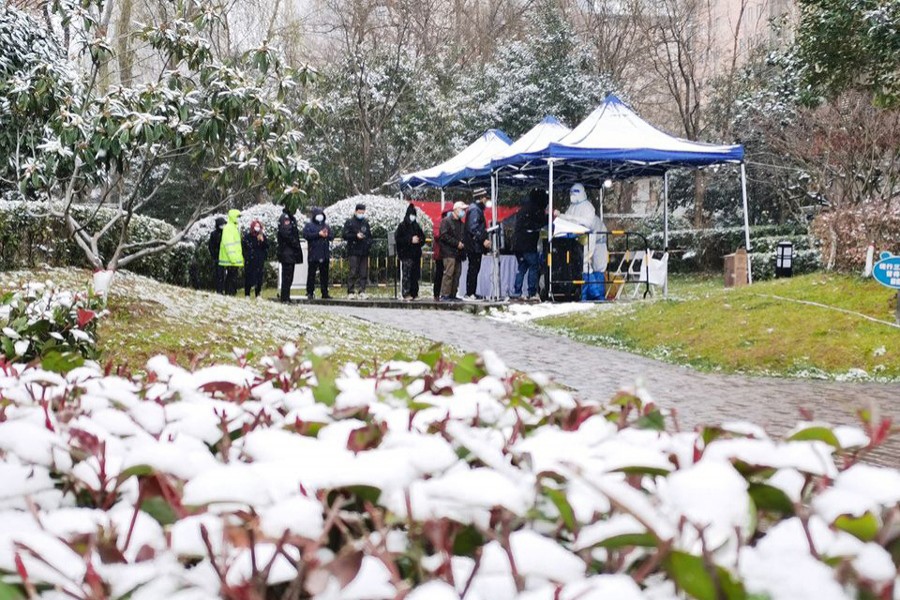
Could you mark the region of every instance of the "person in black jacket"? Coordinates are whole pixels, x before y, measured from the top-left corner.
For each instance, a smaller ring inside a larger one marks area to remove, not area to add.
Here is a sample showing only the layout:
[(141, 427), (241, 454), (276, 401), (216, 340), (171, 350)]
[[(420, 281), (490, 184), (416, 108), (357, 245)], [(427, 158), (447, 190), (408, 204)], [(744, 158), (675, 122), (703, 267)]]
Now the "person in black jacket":
[(476, 300), (476, 293), (479, 273), (481, 267), (482, 255), (490, 250), (491, 244), (488, 236), (484, 211), (488, 193), (486, 189), (480, 188), (473, 191), (473, 202), (466, 211), (465, 232), (465, 247), (468, 264), (466, 279), (466, 291), (465, 300)]
[(371, 228), (365, 216), (366, 208), (364, 204), (360, 203), (356, 205), (354, 217), (348, 218), (344, 225), (342, 235), (347, 244), (347, 252), (349, 263), (348, 297), (366, 297), (365, 292), (368, 280), (368, 258), (372, 240), (372, 233)]
[(277, 257), (281, 265), (281, 277), (280, 300), (284, 302), (290, 302), (290, 292), (293, 282), (295, 264), (303, 264), (303, 256), (298, 227), (294, 216), (285, 210), (280, 217), (277, 233)]
[(265, 262), (268, 254), (269, 243), (261, 222), (255, 219), (251, 224), (249, 230), (243, 238), (243, 251), (245, 262), (245, 296), (249, 298), (251, 289), (255, 287), (255, 297), (259, 299), (263, 283)]
[(464, 224), (462, 220), (466, 210), (466, 205), (462, 202), (456, 202), (451, 213), (444, 216), (440, 226), (440, 253), (443, 264), (443, 271), (440, 295), (440, 301), (456, 301), (461, 270), (461, 256), (465, 254), (464, 233)]
[(404, 219), (396, 229), (395, 236), (397, 251), (401, 264), (401, 286), (404, 300), (411, 301), (417, 299), (419, 292), (419, 281), (421, 277), (421, 265), (422, 249), (425, 239), (425, 235), (417, 220), (417, 213), (414, 203), (409, 203)]
[(528, 295), (531, 299), (536, 299), (540, 265), (540, 257), (538, 246), (540, 232), (547, 224), (545, 209), (548, 203), (548, 194), (545, 190), (533, 189), (516, 215), (514, 233), (514, 251), (518, 264), (518, 268), (515, 280), (513, 298), (521, 298), (526, 275)]
[(208, 241), (208, 248), (211, 255), (214, 266), (214, 276), (216, 293), (225, 295), (225, 275), (226, 271), (225, 267), (219, 265), (219, 258), (222, 235), (222, 232), (228, 220), (223, 217), (217, 217), (215, 220), (215, 226)]
[(334, 238), (334, 233), (326, 223), (326, 216), (323, 210), (315, 207), (312, 211), (311, 219), (303, 228), (303, 237), (308, 241), (308, 252), (307, 299), (314, 299), (315, 277), (317, 270), (319, 274), (322, 299), (330, 299), (328, 290), (329, 280), (330, 243)]

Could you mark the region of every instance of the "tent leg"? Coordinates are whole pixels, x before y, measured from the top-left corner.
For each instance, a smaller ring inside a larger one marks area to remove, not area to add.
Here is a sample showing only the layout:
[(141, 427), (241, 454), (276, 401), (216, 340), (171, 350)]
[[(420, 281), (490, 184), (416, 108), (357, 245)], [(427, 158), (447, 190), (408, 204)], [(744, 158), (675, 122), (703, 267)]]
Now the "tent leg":
[[(664, 174), (664, 249), (663, 247), (664, 253), (668, 251), (669, 242), (668, 238), (669, 230), (669, 213), (668, 184), (668, 170)], [(663, 296), (667, 298), (668, 292), (668, 277), (666, 277), (663, 288)]]
[(445, 192), (443, 188), (441, 190), (441, 214), (442, 216), (445, 210)]
[(741, 179), (742, 189), (743, 211), (744, 222), (745, 242), (747, 253), (747, 262), (748, 284), (752, 284), (752, 272), (751, 265), (752, 263), (750, 255), (751, 250), (750, 239), (749, 217), (748, 212), (748, 199), (746, 177), (746, 171), (745, 164), (741, 162)]
[(605, 191), (603, 186), (601, 184), (600, 192), (599, 215), (600, 220), (604, 222), (604, 203)]
[(549, 166), (548, 194), (549, 198), (548, 221), (548, 249), (547, 264), (548, 268), (547, 275), (547, 289), (548, 299), (553, 302), (552, 287), (552, 265), (553, 233), (553, 214), (554, 210), (553, 195), (554, 167), (554, 160), (548, 160)]
[[(492, 300), (499, 300), (501, 296), (500, 266), (499, 251), (499, 243), (500, 237), (498, 233), (493, 236), (491, 251), (493, 263), (492, 280)], [(497, 206), (498, 198), (498, 182), (496, 174), (491, 174), (491, 181), (492, 222), (492, 228), (497, 227), (497, 218), (498, 210)]]

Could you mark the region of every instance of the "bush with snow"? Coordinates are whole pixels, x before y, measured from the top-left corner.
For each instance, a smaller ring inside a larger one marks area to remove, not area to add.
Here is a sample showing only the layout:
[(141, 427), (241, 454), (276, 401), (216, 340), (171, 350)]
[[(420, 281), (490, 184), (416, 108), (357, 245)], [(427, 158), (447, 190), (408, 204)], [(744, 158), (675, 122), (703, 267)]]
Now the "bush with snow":
[(581, 402), (539, 375), (516, 374), (491, 352), (450, 362), (434, 349), (413, 360), (399, 358), (368, 370), (352, 365), (338, 366), (315, 353), (304, 357), (288, 345), (256, 369), (239, 362), (186, 371), (160, 356), (148, 361), (145, 379), (108, 375), (90, 362), (63, 375), (0, 359), (0, 478), (0, 591), (11, 597), (258, 599), (269, 598), (364, 599), (422, 599), (763, 598), (791, 600), (872, 597), (896, 599), (900, 472), (859, 462), (890, 433), (890, 422), (867, 422), (862, 428), (803, 422), (782, 440), (754, 425), (737, 421), (691, 432), (666, 427), (667, 417), (641, 392), (619, 394), (609, 405)]
[[(253, 205), (242, 210), (239, 219), (239, 228), (242, 234), (249, 230), (251, 223), (255, 220), (260, 221), (270, 239), (274, 243), (278, 225), (278, 220), (284, 210), (282, 206), (271, 203), (263, 203)], [(215, 226), (215, 220), (219, 217), (226, 217), (226, 213), (216, 213), (197, 221), (185, 237), (189, 241), (204, 248)], [(303, 227), (308, 218), (299, 211), (295, 214), (299, 227)]]
[[(375, 241), (372, 250), (373, 255), (384, 256), (387, 252), (386, 240), (389, 232), (393, 233), (405, 217), (408, 206), (408, 202), (395, 197), (391, 197), (371, 195), (357, 195), (340, 201), (325, 209), (328, 222), (335, 228), (336, 237), (335, 246), (339, 254), (343, 244), (340, 237), (343, 226), (347, 219), (352, 218), (357, 204), (362, 203), (366, 205), (366, 215), (371, 227)], [(429, 233), (434, 229), (431, 219), (421, 210), (417, 210), (418, 221), (424, 232)]]
[(86, 293), (75, 293), (59, 289), (50, 281), (42, 283), (30, 283), (0, 296), (0, 354), (11, 360), (27, 362), (37, 358), (43, 359), (45, 368), (66, 369), (97, 357), (96, 336), (97, 319), (105, 313), (101, 300)]

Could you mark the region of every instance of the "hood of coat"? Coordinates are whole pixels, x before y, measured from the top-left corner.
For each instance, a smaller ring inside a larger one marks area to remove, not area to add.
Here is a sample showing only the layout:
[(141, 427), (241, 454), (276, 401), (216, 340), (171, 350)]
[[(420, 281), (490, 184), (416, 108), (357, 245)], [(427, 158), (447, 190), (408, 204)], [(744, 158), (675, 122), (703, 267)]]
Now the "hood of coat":
[(227, 222), (226, 218), (220, 216), (215, 219), (215, 225), (216, 229), (222, 229), (225, 225)]
[(238, 224), (238, 220), (241, 214), (239, 210), (235, 209), (231, 209), (228, 213), (228, 223), (236, 225)]
[(310, 220), (314, 222), (318, 222), (316, 218), (319, 214), (323, 216), (323, 223), (327, 218), (327, 216), (322, 208), (316, 207), (312, 209), (311, 214)]
[(411, 216), (417, 216), (417, 210), (415, 206), (411, 203), (410, 203), (407, 208), (405, 215), (407, 219)]

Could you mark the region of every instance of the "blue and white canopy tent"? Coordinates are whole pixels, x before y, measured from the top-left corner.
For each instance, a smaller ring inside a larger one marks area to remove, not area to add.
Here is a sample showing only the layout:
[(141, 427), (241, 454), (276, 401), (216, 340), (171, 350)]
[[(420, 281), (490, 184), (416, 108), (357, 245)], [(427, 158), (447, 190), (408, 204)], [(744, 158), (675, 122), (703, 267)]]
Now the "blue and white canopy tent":
[(401, 187), (433, 186), (441, 189), (443, 209), (445, 187), (462, 185), (490, 184), (495, 207), (498, 184), (539, 186), (547, 182), (550, 201), (549, 223), (552, 227), (554, 185), (571, 185), (577, 182), (602, 189), (603, 181), (654, 176), (664, 177), (664, 246), (668, 248), (668, 171), (677, 168), (700, 168), (725, 164), (741, 164), (743, 210), (746, 247), (749, 254), (750, 244), (744, 148), (740, 145), (717, 145), (686, 140), (669, 135), (645, 121), (617, 97), (611, 94), (571, 132), (554, 117), (547, 117), (512, 145), (506, 135), (497, 130), (490, 130), (456, 156), (432, 168), (401, 177)]
[[(744, 150), (741, 145), (719, 145), (690, 141), (671, 136), (645, 121), (614, 95), (609, 95), (600, 106), (571, 131), (559, 139), (548, 143), (545, 148), (533, 148), (516, 155), (507, 155), (492, 163), (492, 170), (496, 174), (502, 170), (516, 170), (515, 178), (521, 183), (547, 181), (551, 207), (549, 219), (552, 225), (553, 185), (569, 185), (579, 182), (602, 189), (603, 182), (608, 179), (625, 179), (637, 177), (659, 176), (664, 178), (664, 246), (668, 248), (668, 171), (675, 168), (699, 168), (724, 164), (741, 164), (743, 210), (746, 248), (750, 249)], [(503, 182), (511, 180), (507, 175)]]
[(503, 131), (490, 129), (455, 156), (433, 167), (403, 175), (400, 180), (401, 188), (435, 187), (441, 189), (441, 209), (443, 213), (445, 202), (444, 189), (452, 185), (466, 185), (476, 178), (489, 176), (491, 172), (491, 161), (513, 143)]

